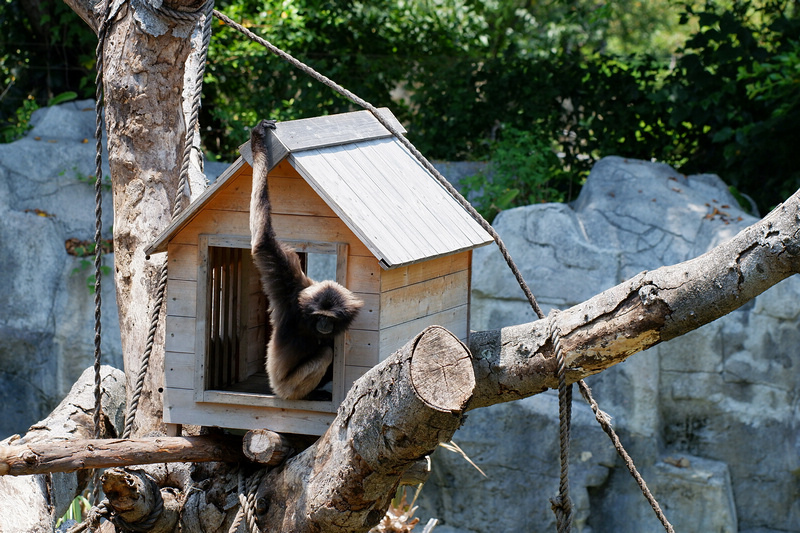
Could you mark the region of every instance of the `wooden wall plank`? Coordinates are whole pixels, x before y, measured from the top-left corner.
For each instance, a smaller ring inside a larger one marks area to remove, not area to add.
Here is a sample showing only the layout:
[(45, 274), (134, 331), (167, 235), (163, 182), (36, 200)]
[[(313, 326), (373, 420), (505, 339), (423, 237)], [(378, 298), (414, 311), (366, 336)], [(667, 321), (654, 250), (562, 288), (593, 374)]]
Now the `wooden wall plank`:
[(428, 326), (439, 325), (447, 329), (463, 341), (466, 342), (468, 335), (468, 305), (460, 306), (399, 324), (395, 326), (381, 330), (379, 343), (379, 360), (383, 360), (400, 348)]
[(381, 305), (380, 296), (376, 294), (355, 293), (364, 303), (358, 315), (351, 325), (351, 329), (372, 330), (378, 330)]
[(346, 340), (346, 365), (365, 366), (369, 367), (379, 363), (378, 354), (380, 336), (378, 331), (351, 329), (348, 332)]
[(319, 435), (325, 432), (335, 416), (335, 413), (326, 413), (298, 410), (288, 410), (280, 408), (256, 407), (245, 405), (202, 403), (194, 403), (192, 390), (167, 388), (164, 393), (164, 420), (167, 423), (199, 425), (241, 429), (255, 429), (264, 428), (279, 432)]
[(380, 303), (380, 319), (381, 329), (389, 327), (448, 309), (468, 304), (469, 275), (467, 271), (462, 271), (386, 292), (381, 294)]
[(166, 350), (164, 367), (165, 371), (165, 387), (178, 388), (192, 390), (194, 382), (194, 354), (190, 353), (172, 352)]
[(170, 279), (167, 285), (167, 312), (170, 316), (195, 318), (197, 312), (196, 303), (197, 281), (175, 280)]
[(471, 251), (466, 251), (418, 263), (384, 271), (381, 276), (381, 292), (387, 292), (405, 286), (425, 281), (460, 271), (465, 271), (469, 268)]
[(168, 272), (169, 280), (178, 280), (197, 281), (197, 267), (198, 253), (197, 242), (189, 244), (170, 244), (168, 250)]
[(188, 353), (194, 353), (195, 343), (195, 319), (191, 317), (183, 317), (167, 316), (166, 322), (167, 334), (165, 342), (165, 351)]
[(381, 287), (382, 277), (385, 273), (380, 266), (377, 259), (372, 256), (358, 256), (350, 255), (348, 262), (349, 266), (347, 272), (346, 287), (354, 292), (376, 294), (380, 292)]

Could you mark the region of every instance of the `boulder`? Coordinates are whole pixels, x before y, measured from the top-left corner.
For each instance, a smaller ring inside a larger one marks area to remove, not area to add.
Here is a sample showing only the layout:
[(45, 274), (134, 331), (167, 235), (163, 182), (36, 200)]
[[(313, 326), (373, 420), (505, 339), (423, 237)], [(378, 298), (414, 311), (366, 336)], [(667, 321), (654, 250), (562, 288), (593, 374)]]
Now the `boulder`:
[[(94, 181), (94, 102), (89, 100), (72, 102), (36, 111), (31, 121), (34, 127), (24, 138), (9, 144), (0, 144), (0, 272), (0, 369), (0, 406), (0, 437), (25, 432), (29, 425), (47, 415), (65, 395), (79, 376), (94, 360), (94, 296), (90, 288), (89, 277), (94, 275), (93, 258), (68, 255), (65, 243), (70, 239), (93, 241), (95, 229)], [(109, 276), (103, 279), (101, 321), (103, 333), (101, 349), (103, 362), (121, 368), (121, 349), (113, 280)], [(103, 191), (103, 237), (109, 238), (113, 221), (110, 188)], [(113, 255), (105, 254), (102, 261), (110, 269), (113, 265)], [(104, 174), (108, 175), (108, 165), (104, 163)]]

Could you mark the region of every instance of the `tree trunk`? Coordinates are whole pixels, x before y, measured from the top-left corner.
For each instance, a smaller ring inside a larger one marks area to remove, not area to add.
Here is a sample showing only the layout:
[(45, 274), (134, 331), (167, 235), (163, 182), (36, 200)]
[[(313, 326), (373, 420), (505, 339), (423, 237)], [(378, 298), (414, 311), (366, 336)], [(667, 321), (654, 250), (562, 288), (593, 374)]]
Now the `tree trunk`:
[[(116, 2), (107, 33), (104, 60), (103, 84), (105, 95), (105, 119), (113, 194), (114, 224), (115, 278), (123, 354), (128, 385), (129, 405), (150, 331), (150, 312), (154, 309), (164, 255), (145, 257), (144, 250), (171, 221), (174, 201), (178, 190), (186, 126), (182, 109), (185, 66), (192, 48), (191, 36), (198, 24), (168, 22), (144, 8), (142, 3)], [(145, 380), (133, 435), (140, 435), (163, 430), (161, 392), (163, 384), (164, 312), (163, 306), (154, 335), (150, 367)], [(68, 0), (69, 5), (96, 30), (100, 23), (89, 1)], [(164, 2), (174, 9), (195, 8), (196, 2)], [(196, 186), (193, 195), (201, 193)]]

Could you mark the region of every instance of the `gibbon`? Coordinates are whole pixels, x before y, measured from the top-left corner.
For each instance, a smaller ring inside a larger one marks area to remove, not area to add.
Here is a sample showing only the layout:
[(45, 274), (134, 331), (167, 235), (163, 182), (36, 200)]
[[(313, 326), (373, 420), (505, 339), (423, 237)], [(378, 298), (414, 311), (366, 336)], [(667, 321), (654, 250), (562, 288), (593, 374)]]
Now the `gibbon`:
[(275, 129), (275, 121), (263, 120), (251, 131), (251, 146), (253, 157), (253, 183), (250, 211), (251, 253), (260, 277), (262, 288), (269, 301), (271, 336), (267, 347), (266, 367), (273, 393), (284, 399), (302, 399), (318, 387), (326, 374), (333, 360), (333, 337), (343, 332), (351, 325), (363, 304), (352, 292), (334, 281), (314, 282), (303, 272), (298, 254), (289, 246), (277, 240), (272, 224), (267, 175), (270, 167), (267, 145), (267, 129)]

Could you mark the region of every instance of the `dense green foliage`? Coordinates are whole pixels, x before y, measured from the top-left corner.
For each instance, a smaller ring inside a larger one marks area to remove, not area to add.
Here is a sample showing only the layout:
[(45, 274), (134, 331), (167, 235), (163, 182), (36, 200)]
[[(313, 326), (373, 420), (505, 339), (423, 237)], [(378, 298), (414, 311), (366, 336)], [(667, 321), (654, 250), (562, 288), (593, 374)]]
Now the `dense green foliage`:
[(67, 95), (88, 98), (94, 96), (94, 50), (96, 39), (94, 32), (62, 1), (46, 2), (27, 0), (0, 0), (0, 141), (8, 142), (24, 133), (30, 113), (39, 107), (65, 101)]
[[(736, 188), (755, 197), (763, 211), (800, 186), (797, 122), (800, 118), (800, 9), (798, 0), (620, 1), (604, 4), (589, 0), (565, 0), (543, 3), (515, 0), (226, 0), (216, 7), (377, 106), (390, 106), (409, 130), (409, 137), (427, 156), (436, 159), (492, 160), (494, 181), (481, 188), (476, 177), (471, 186), (481, 191), (487, 212), (531, 201), (575, 198), (576, 186), (598, 158), (610, 154), (663, 161), (685, 172), (716, 172)], [(207, 154), (229, 161), (258, 118), (290, 119), (351, 110), (353, 105), (216, 21), (204, 89), (203, 125)], [(0, 0), (0, 125), (7, 140), (24, 131), (25, 113), (42, 104), (68, 89), (90, 97), (93, 35), (75, 15), (58, 2), (44, 4), (27, 0)], [(31, 7), (51, 10), (35, 17)]]
[(461, 182), (462, 191), (481, 214), (490, 221), (501, 211), (510, 207), (545, 202), (563, 202), (579, 189), (576, 174), (564, 170), (560, 160), (554, 151), (548, 135), (544, 132), (533, 128), (524, 131), (511, 127), (504, 127), (498, 136), (498, 140), (492, 142), (490, 150), (490, 162), (483, 172), (465, 178)]

